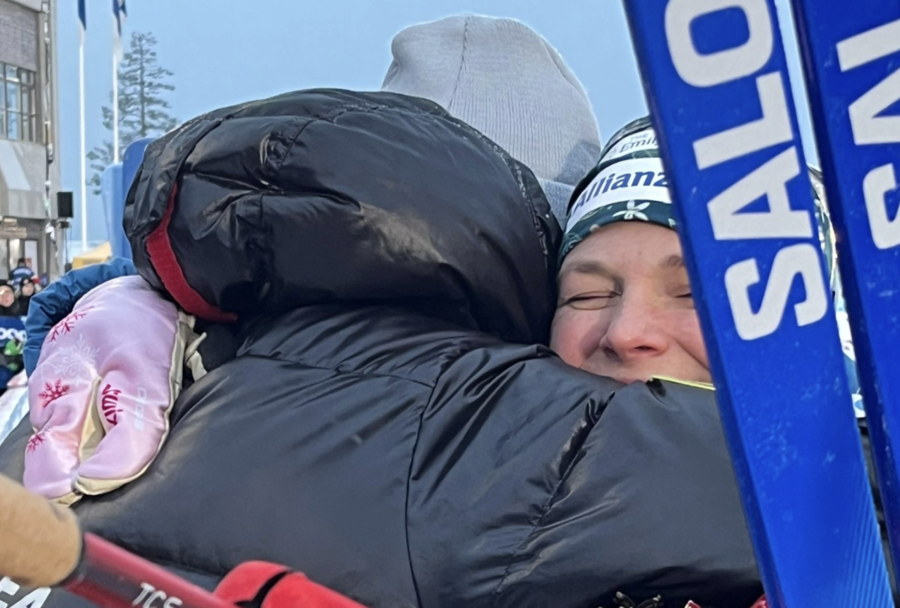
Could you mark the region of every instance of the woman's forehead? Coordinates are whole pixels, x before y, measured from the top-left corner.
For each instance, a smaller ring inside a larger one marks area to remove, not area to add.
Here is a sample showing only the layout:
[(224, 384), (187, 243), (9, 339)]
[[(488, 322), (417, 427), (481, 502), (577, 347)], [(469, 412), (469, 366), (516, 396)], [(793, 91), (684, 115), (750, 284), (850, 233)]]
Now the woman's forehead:
[(683, 264), (681, 243), (676, 232), (658, 225), (641, 222), (618, 222), (602, 227), (574, 248), (563, 264), (563, 268), (588, 262), (597, 262), (607, 265), (632, 261), (637, 262), (647, 262), (671, 268), (682, 268)]
[(680, 242), (675, 231), (654, 225), (645, 225), (629, 227), (624, 223), (608, 225), (606, 233), (599, 231), (578, 245), (565, 260), (558, 276), (558, 283), (561, 288), (573, 287), (584, 279), (602, 278), (619, 283), (626, 283), (637, 278), (667, 283), (671, 281), (687, 281), (687, 275)]

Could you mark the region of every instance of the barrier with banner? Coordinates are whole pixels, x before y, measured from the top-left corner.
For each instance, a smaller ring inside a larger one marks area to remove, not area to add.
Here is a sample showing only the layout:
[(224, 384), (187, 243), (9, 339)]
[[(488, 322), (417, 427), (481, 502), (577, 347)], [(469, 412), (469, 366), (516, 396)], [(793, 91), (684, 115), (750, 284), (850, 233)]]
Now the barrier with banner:
[(22, 317), (0, 317), (0, 389), (4, 389), (12, 378), (24, 369), (22, 353), (26, 337), (25, 327)]
[(113, 257), (132, 258), (131, 248), (123, 227), (125, 201), (129, 190), (139, 170), (147, 146), (152, 142), (155, 138), (142, 138), (131, 143), (124, 151), (122, 163), (109, 166), (104, 172), (101, 181), (101, 196), (106, 222), (107, 234)]

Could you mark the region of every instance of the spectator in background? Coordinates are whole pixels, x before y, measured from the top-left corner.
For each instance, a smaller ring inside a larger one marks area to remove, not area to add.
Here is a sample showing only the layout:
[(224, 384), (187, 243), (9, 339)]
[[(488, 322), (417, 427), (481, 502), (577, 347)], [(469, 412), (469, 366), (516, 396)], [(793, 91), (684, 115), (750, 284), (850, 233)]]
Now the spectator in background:
[(0, 389), (0, 395), (4, 392), (10, 380), (23, 369), (23, 354), (25, 334), (24, 327), (14, 289), (10, 282), (5, 280), (0, 280), (0, 336)]
[(21, 285), (22, 280), (26, 278), (33, 279), (36, 273), (30, 268), (28, 266), (25, 258), (19, 258), (16, 266), (10, 273), (10, 279), (15, 286)]
[(23, 278), (20, 284), (17, 302), (17, 312), (19, 316), (27, 316), (32, 296), (36, 293), (36, 288), (34, 280), (31, 278)]
[(0, 280), (0, 317), (18, 317), (18, 306), (14, 289), (9, 283), (8, 281)]

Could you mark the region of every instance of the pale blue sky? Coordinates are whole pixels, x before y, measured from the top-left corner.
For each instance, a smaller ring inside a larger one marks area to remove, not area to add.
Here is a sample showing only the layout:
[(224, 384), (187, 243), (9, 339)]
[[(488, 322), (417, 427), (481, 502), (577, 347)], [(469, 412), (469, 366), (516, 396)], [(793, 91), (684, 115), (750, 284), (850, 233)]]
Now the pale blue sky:
[[(520, 19), (544, 35), (558, 50), (586, 87), (605, 139), (626, 122), (647, 112), (620, 0), (332, 0), (327, 2), (299, 0), (129, 0), (126, 39), (131, 31), (151, 31), (157, 38), (160, 64), (176, 73), (173, 82), (178, 88), (170, 97), (175, 116), (182, 121), (214, 108), (296, 89), (327, 86), (369, 90), (378, 89), (390, 62), (390, 38), (405, 26), (467, 11)], [(78, 21), (76, 0), (57, 0), (60, 12), (58, 26), (62, 188), (74, 191), (79, 210)], [(112, 9), (110, 0), (87, 0), (88, 15), (86, 98), (88, 150), (103, 140), (100, 107), (108, 101), (112, 83)], [(100, 200), (89, 201), (89, 240), (106, 240)], [(76, 218), (71, 235), (72, 242), (80, 241), (80, 220)], [(784, 17), (785, 1), (776, 0)]]

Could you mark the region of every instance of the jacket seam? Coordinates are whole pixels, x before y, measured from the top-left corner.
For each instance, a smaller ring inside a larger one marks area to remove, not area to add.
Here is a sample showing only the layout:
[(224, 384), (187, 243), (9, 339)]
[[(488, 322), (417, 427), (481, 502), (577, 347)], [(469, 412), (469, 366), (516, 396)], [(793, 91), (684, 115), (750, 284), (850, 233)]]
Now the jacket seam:
[(311, 369), (326, 370), (341, 374), (361, 377), (390, 378), (409, 382), (432, 390), (433, 391), (436, 385), (436, 380), (433, 384), (427, 382), (400, 375), (375, 372), (365, 372), (343, 369), (339, 367), (316, 365), (301, 361), (269, 355), (262, 355), (246, 353), (238, 355), (236, 358), (245, 358), (278, 361)]
[[(538, 247), (541, 251), (543, 259), (548, 271), (555, 273), (557, 269), (551, 267), (551, 260), (558, 264), (558, 260), (553, 260), (553, 252), (547, 248), (539, 218), (539, 214), (533, 203), (532, 197), (527, 196), (525, 189), (527, 188), (520, 164), (516, 164), (516, 175), (523, 193), (522, 198), (530, 214), (535, 235), (537, 238)], [(545, 293), (549, 301), (553, 302), (555, 299), (555, 281), (548, 281)], [(510, 159), (516, 163), (515, 159)], [(542, 196), (546, 196), (542, 191)]]
[[(334, 122), (326, 119), (330, 118), (332, 113), (330, 113), (323, 116), (316, 116), (302, 125), (296, 134), (291, 140), (290, 144), (278, 164), (277, 170), (281, 170), (284, 164), (291, 155), (293, 149), (298, 141), (309, 126), (317, 122), (325, 121), (326, 122)], [(346, 107), (342, 107), (342, 109), (334, 116), (336, 117), (350, 110)]]
[[(435, 392), (441, 379), (449, 367), (445, 367), (436, 377), (427, 401), (420, 414), (416, 436), (412, 450), (409, 467), (407, 475), (406, 496), (404, 512), (404, 526), (410, 570), (418, 606), (423, 606), (417, 577), (413, 562), (409, 533), (409, 504), (413, 470), (424, 423), (424, 417), (433, 404)], [(464, 355), (467, 350), (458, 348), (451, 353), (445, 353), (443, 357), (445, 364), (450, 365)]]
[[(569, 478), (577, 463), (577, 458), (573, 458), (554, 486), (547, 500), (541, 508), (540, 514), (528, 534), (512, 554), (502, 577), (493, 594), (492, 605), (497, 607), (501, 592), (506, 582), (511, 575), (515, 564), (515, 558), (521, 555), (530, 540), (534, 538), (535, 534), (556, 502), (560, 491), (563, 485)], [(578, 447), (579, 451), (587, 441), (599, 420), (595, 420)]]
[[(346, 114), (357, 112), (371, 113), (387, 111), (394, 111), (404, 114), (417, 114), (417, 112), (411, 112), (404, 108), (395, 108), (383, 104), (373, 103), (366, 105), (358, 103), (346, 103), (324, 113), (309, 117), (309, 121), (302, 125), (296, 134), (291, 140), (290, 144), (281, 159), (278, 168), (280, 170), (291, 154), (293, 149), (304, 133), (307, 128), (316, 123), (323, 122), (334, 124), (336, 119)], [(434, 115), (430, 111), (426, 114)]]
[(501, 591), (505, 583), (511, 575), (514, 564), (515, 558), (522, 554), (524, 548), (533, 537), (554, 503), (563, 484), (567, 479), (572, 467), (571, 465), (557, 482), (547, 500), (541, 509), (541, 513), (526, 537), (514, 551), (501, 579), (494, 591), (492, 605), (497, 606)]
[(413, 562), (409, 531), (409, 504), (411, 492), (411, 482), (413, 470), (424, 423), (424, 417), (432, 402), (437, 385), (437, 383), (432, 387), (427, 401), (420, 413), (416, 436), (412, 449), (407, 476), (406, 491), (404, 514), (404, 529), (410, 572), (418, 606), (422, 607), (422, 602), (417, 578)]

